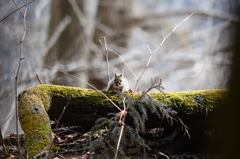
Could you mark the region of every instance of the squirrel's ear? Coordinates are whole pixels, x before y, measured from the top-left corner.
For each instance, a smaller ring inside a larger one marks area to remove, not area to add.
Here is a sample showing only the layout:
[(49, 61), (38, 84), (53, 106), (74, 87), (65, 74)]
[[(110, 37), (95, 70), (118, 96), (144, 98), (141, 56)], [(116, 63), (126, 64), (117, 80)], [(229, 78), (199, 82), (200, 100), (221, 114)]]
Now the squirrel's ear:
[(124, 73), (124, 69), (122, 69), (122, 71), (121, 75), (123, 76)]
[(116, 67), (114, 71), (114, 76), (117, 76), (116, 71)]

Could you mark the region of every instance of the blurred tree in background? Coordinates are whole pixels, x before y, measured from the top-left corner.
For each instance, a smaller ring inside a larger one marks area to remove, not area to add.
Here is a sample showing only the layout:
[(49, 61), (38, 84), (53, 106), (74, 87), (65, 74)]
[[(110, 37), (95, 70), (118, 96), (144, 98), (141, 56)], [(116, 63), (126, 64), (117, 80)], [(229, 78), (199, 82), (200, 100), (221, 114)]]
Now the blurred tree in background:
[[(240, 3), (236, 0), (211, 0), (207, 1), (189, 0), (131, 0), (127, 1), (115, 0), (66, 0), (62, 1), (56, 0), (49, 1), (39, 0), (29, 4), (27, 18), (27, 31), (23, 53), (25, 58), (22, 63), (19, 80), (19, 91), (38, 84), (35, 74), (39, 75), (45, 83), (54, 83), (73, 86), (88, 87), (79, 80), (61, 72), (59, 70), (72, 74), (101, 89), (105, 87), (108, 81), (104, 46), (100, 44), (102, 37), (106, 37), (108, 46), (122, 56), (138, 77), (146, 64), (149, 57), (148, 44), (152, 51), (158, 46), (166, 35), (180, 22), (193, 12), (193, 16), (177, 28), (160, 49), (154, 56), (140, 83), (140, 90), (147, 89), (150, 85), (150, 79), (157, 76), (161, 78), (166, 91), (180, 91), (202, 89), (225, 88), (228, 80), (232, 48), (231, 38), (234, 33), (234, 29), (238, 20), (237, 11)], [(7, 118), (14, 119), (14, 115), (11, 115), (14, 110), (13, 104), (14, 94), (14, 78), (16, 73), (19, 56), (19, 42), (23, 32), (23, 21), (20, 13), (17, 12), (0, 23), (0, 52), (1, 56), (0, 61), (0, 122), (5, 136), (15, 131), (14, 120), (9, 120), (4, 124)], [(118, 56), (109, 52), (110, 76), (116, 67), (118, 71), (125, 69), (125, 77), (129, 79), (131, 89), (137, 81)], [(0, 20), (16, 9), (14, 2), (7, 0), (0, 0)], [(25, 4), (25, 0), (15, 0), (19, 7)]]
[[(58, 62), (63, 66), (62, 70), (69, 72), (72, 74), (77, 76), (86, 81), (88, 81), (101, 89), (106, 85), (106, 74), (101, 73), (106, 71), (105, 55), (103, 49), (104, 47), (100, 45), (99, 40), (102, 40), (102, 36), (106, 36), (110, 46), (118, 46), (122, 52), (126, 52), (130, 47), (130, 41), (133, 34), (132, 17), (134, 8), (136, 5), (136, 0), (126, 1), (115, 0), (110, 2), (105, 0), (97, 2), (94, 0), (78, 1), (74, 0), (64, 1), (53, 0), (51, 6), (51, 15), (48, 36), (50, 40), (54, 34), (60, 34), (55, 44), (50, 49), (45, 56), (45, 64), (52, 66)], [(60, 84), (87, 87), (84, 84), (76, 79), (70, 78), (62, 73), (58, 73), (52, 81)], [(66, 17), (71, 19), (71, 22), (67, 25), (65, 30), (62, 33), (56, 32), (60, 22)], [(116, 56), (110, 55), (110, 59), (116, 59)], [(66, 70), (66, 65), (72, 67)], [(124, 67), (124, 66), (119, 64), (118, 66)]]

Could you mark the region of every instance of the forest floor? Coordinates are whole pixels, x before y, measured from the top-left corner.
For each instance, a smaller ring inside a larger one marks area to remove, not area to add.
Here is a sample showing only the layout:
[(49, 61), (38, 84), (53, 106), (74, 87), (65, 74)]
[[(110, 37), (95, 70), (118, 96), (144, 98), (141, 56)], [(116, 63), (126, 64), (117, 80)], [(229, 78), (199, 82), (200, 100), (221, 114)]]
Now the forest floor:
[[(154, 129), (148, 130), (149, 134), (145, 137), (145, 143), (152, 149), (147, 151), (146, 158), (149, 159), (223, 159), (223, 156), (202, 151), (202, 153), (199, 148), (200, 147), (188, 142), (190, 141), (187, 136), (183, 136), (182, 134), (177, 131), (174, 131), (166, 136), (161, 135), (161, 131), (158, 131), (158, 133), (154, 134)], [(67, 127), (65, 128), (61, 128), (61, 130), (58, 130), (58, 136), (54, 134), (55, 138), (54, 155), (53, 159), (88, 159), (92, 158), (90, 153), (86, 151), (84, 152), (85, 149), (84, 146), (86, 143), (88, 137), (87, 136), (75, 131), (73, 127)], [(16, 136), (17, 135), (13, 134), (4, 139), (5, 146), (6, 148), (7, 154), (6, 156), (2, 148), (0, 148), (0, 159), (16, 159), (20, 158), (17, 149), (17, 141)], [(144, 158), (144, 154), (137, 151), (136, 148), (128, 146), (125, 150), (126, 155), (125, 159), (140, 159)], [(24, 159), (28, 157), (26, 157), (27, 152), (24, 143), (23, 135), (19, 135), (20, 146), (22, 150), (22, 155)], [(46, 152), (43, 152), (35, 156), (36, 158), (47, 158)], [(194, 150), (194, 147), (198, 147), (198, 151)]]

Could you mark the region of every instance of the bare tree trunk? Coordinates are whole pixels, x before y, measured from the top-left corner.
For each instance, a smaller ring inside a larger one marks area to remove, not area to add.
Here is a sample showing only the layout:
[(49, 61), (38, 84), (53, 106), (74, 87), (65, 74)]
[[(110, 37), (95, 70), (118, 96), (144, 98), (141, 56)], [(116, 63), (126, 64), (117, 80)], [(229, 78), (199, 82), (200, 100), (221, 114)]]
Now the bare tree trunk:
[[(240, 82), (239, 84), (240, 78), (240, 42), (239, 44), (240, 36), (240, 24), (238, 23), (235, 35), (232, 38), (232, 42), (234, 47), (234, 51), (232, 59), (231, 72), (231, 76), (229, 81), (230, 93), (228, 109), (226, 109), (222, 110), (220, 115), (216, 117), (219, 121), (222, 120), (218, 123), (218, 127), (221, 131), (219, 134), (220, 138), (222, 139), (220, 144), (216, 147), (219, 152), (223, 153), (226, 158), (233, 159), (238, 158), (239, 154), (239, 151), (238, 146), (240, 141), (239, 139), (240, 129), (239, 122), (240, 118), (239, 113), (240, 109), (239, 108), (240, 104), (239, 103), (239, 98)], [(240, 10), (238, 10), (238, 17), (240, 17)]]
[[(49, 31), (49, 40), (52, 38), (60, 22), (64, 17), (68, 16), (71, 18), (71, 22), (62, 33), (61, 32), (59, 38), (56, 42), (49, 50), (45, 58), (45, 64), (52, 66), (58, 62), (62, 65), (64, 71), (64, 66), (79, 61), (79, 67), (84, 69), (77, 69), (69, 71), (65, 70), (72, 74), (77, 76), (84, 80), (93, 84), (98, 88), (103, 88), (106, 83), (102, 82), (102, 79), (99, 79), (99, 70), (95, 69), (94, 73), (91, 68), (93, 67), (91, 63), (97, 59), (99, 62), (99, 66), (105, 63), (104, 56), (93, 43), (99, 44), (98, 40), (105, 36), (110, 46), (114, 46), (113, 49), (121, 54), (126, 52), (130, 45), (132, 36), (133, 26), (130, 19), (133, 17), (136, 4), (135, 0), (126, 1), (115, 0), (110, 2), (104, 0), (98, 2), (97, 12), (96, 16), (97, 21), (95, 30), (91, 30), (94, 23), (91, 19), (93, 17), (92, 10), (97, 9), (92, 6), (97, 4), (92, 1), (77, 1), (73, 0), (65, 1), (52, 0), (52, 7)], [(66, 85), (75, 85), (85, 87), (85, 85), (79, 84), (77, 80), (58, 72), (53, 82)], [(76, 9), (80, 11), (82, 15), (79, 16), (76, 12)], [(119, 69), (123, 69), (123, 66), (118, 65)], [(82, 60), (86, 63), (81, 64)], [(110, 69), (114, 71), (114, 68)], [(112, 55), (113, 57), (117, 55)]]
[[(75, 14), (71, 5), (69, 1), (65, 1), (53, 0), (52, 2), (51, 17), (49, 29), (49, 35), (48, 39), (51, 39), (57, 28), (61, 20), (68, 16), (71, 18), (71, 22), (65, 29), (62, 33), (58, 33), (60, 35), (56, 42), (50, 49), (45, 57), (45, 61), (44, 61), (46, 65), (54, 66), (54, 64), (58, 64), (67, 65), (71, 63), (77, 62), (83, 59), (88, 60), (89, 54), (89, 48), (87, 47), (87, 43), (83, 31), (83, 27), (81, 26), (76, 14)], [(53, 83), (58, 83), (68, 85), (76, 85), (84, 87), (85, 85), (79, 83), (79, 81), (75, 79), (65, 75), (61, 73), (57, 73)], [(88, 80), (88, 73), (84, 71), (82, 72), (72, 70), (72, 72), (68, 72), (79, 77), (85, 80)], [(79, 8), (83, 8), (82, 4), (78, 4)]]
[(108, 40), (110, 45), (114, 44), (120, 47), (127, 49), (129, 48), (132, 36), (133, 26), (131, 22), (132, 17), (133, 18), (135, 10), (136, 3), (135, 0), (125, 1), (118, 0), (114, 0), (109, 3), (109, 1), (105, 0), (101, 1), (99, 1), (97, 17), (97, 22), (100, 23), (95, 32), (95, 40), (100, 39), (103, 35), (107, 37)]
[[(131, 21), (132, 17), (134, 16), (136, 4), (136, 0), (123, 1), (119, 0), (114, 0), (110, 1), (106, 0), (101, 0), (98, 4), (96, 22), (96, 26), (95, 33), (93, 38), (95, 42), (95, 43), (100, 45), (98, 39), (102, 40), (102, 37), (106, 37), (108, 46), (115, 51), (121, 54), (122, 54), (126, 53), (129, 49), (131, 45), (131, 42), (133, 33), (133, 29), (134, 27), (132, 22)], [(91, 72), (91, 75), (93, 78), (90, 79), (90, 83), (94, 83), (99, 84), (102, 82), (99, 79), (93, 77), (98, 77), (97, 76), (97, 72)], [(111, 71), (112, 73), (115, 68), (116, 67), (121, 70), (122, 69), (127, 70), (122, 63), (121, 65), (114, 66), (110, 65), (110, 73)], [(117, 57), (114, 53), (109, 53), (109, 60), (110, 60)], [(105, 56), (103, 53), (103, 62), (105, 65)], [(111, 77), (114, 74), (110, 74)], [(107, 78), (106, 76), (106, 80), (107, 82)], [(103, 46), (99, 46), (102, 47), (103, 49)]]

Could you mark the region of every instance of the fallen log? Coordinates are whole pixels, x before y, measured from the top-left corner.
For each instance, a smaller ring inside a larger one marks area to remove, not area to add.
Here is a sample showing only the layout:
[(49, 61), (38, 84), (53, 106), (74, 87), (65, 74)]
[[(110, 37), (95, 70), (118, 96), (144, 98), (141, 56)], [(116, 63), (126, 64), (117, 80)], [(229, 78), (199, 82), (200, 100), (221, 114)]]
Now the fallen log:
[[(111, 102), (98, 92), (94, 90), (75, 87), (63, 86), (47, 84), (42, 84), (27, 89), (20, 93), (18, 97), (19, 103), (19, 119), (25, 135), (25, 143), (28, 150), (29, 157), (31, 158), (35, 155), (43, 151), (49, 151), (52, 141), (50, 120), (58, 120), (62, 112), (63, 114), (61, 122), (67, 125), (81, 126), (82, 130), (90, 129), (98, 118), (106, 116), (111, 112), (118, 112)], [(179, 116), (190, 115), (215, 109), (215, 108), (227, 106), (228, 100), (228, 92), (225, 90), (215, 89), (217, 90), (208, 90), (184, 92), (168, 92), (165, 96), (162, 92), (156, 93), (149, 93), (153, 98), (167, 105), (176, 111), (177, 111)], [(119, 104), (120, 102), (120, 97), (111, 93), (105, 93), (114, 103)], [(155, 118), (154, 119), (149, 116), (149, 126), (154, 127)], [(141, 92), (134, 97), (137, 101), (141, 96)], [(66, 110), (62, 111), (68, 102), (69, 104)], [(160, 124), (157, 120), (155, 123)]]

